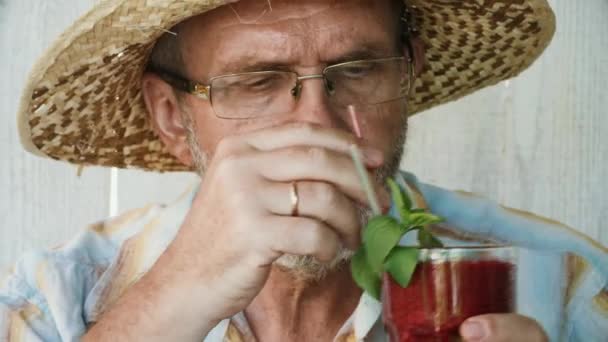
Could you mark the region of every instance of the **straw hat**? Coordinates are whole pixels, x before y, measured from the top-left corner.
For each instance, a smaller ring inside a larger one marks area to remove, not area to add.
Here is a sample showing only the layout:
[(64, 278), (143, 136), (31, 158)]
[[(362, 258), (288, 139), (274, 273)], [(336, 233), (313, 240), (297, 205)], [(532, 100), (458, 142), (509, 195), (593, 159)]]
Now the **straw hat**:
[[(97, 165), (138, 168), (159, 171), (186, 170), (185, 166), (168, 153), (151, 128), (141, 94), (140, 79), (155, 41), (167, 30), (181, 21), (232, 1), (222, 0), (103, 0), (63, 34), (42, 57), (33, 69), (22, 98), (18, 119), (21, 140), (27, 150), (38, 155), (81, 165)], [(554, 14), (545, 0), (407, 0), (426, 48), (427, 66), (415, 85), (415, 93), (409, 104), (411, 114), (460, 98), (477, 90), (515, 76), (528, 67), (544, 50), (552, 38), (555, 28)]]

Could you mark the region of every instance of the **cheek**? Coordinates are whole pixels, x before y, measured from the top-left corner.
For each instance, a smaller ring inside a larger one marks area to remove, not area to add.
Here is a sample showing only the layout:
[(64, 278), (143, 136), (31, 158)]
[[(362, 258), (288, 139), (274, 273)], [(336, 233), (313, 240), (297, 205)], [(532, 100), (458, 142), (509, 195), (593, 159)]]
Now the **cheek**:
[(217, 145), (222, 138), (231, 134), (232, 134), (232, 128), (220, 119), (214, 117), (210, 117), (208, 115), (200, 115), (194, 118), (194, 133), (202, 150), (209, 155), (211, 155)]
[(394, 150), (395, 144), (400, 143), (401, 136), (406, 128), (407, 119), (404, 105), (400, 103), (390, 103), (370, 110), (368, 114), (361, 119), (361, 126), (363, 138), (368, 141), (374, 146), (380, 148), (388, 153)]
[(270, 127), (279, 125), (288, 121), (288, 118), (278, 116), (273, 118), (253, 120), (229, 120), (217, 118), (210, 110), (199, 110), (194, 112), (194, 132), (203, 151), (208, 155), (212, 156), (218, 144), (227, 136), (239, 135)]

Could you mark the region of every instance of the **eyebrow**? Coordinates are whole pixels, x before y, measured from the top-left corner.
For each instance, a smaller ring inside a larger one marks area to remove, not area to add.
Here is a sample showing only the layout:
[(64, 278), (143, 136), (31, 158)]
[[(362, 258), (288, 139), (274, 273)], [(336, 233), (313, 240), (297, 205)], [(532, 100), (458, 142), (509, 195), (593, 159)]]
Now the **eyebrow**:
[(238, 73), (259, 71), (272, 70), (289, 70), (288, 66), (292, 64), (287, 61), (281, 61), (277, 60), (273, 61), (267, 60), (254, 60), (254, 56), (247, 55), (241, 57), (236, 60), (226, 63), (222, 64), (220, 69), (225, 73)]
[(335, 58), (326, 61), (326, 65), (331, 65), (351, 61), (367, 59), (371, 59), (389, 57), (395, 57), (400, 54), (396, 48), (383, 45), (370, 43), (370, 44), (357, 45), (357, 48), (350, 51)]
[[(229, 73), (237, 73), (272, 70), (290, 71), (297, 62), (287, 59), (283, 59), (280, 57), (275, 60), (256, 60), (258, 57), (253, 54), (246, 54), (233, 61), (223, 63), (219, 69), (220, 71), (219, 75)], [(388, 57), (394, 57), (400, 54), (394, 47), (388, 47), (384, 45), (371, 43), (369, 44), (360, 44), (354, 49), (336, 57), (322, 62), (321, 64), (332, 65), (350, 61)]]

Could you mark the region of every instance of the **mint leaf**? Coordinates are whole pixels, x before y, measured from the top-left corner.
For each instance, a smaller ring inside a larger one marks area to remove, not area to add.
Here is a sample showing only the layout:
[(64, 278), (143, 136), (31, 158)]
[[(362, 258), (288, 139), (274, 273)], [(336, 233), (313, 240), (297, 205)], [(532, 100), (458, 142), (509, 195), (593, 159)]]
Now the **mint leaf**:
[(406, 234), (416, 230), (421, 230), (425, 228), (421, 226), (404, 226), (405, 230), (406, 230)]
[(351, 270), (353, 278), (359, 287), (380, 301), (382, 272), (388, 272), (401, 286), (406, 287), (409, 283), (417, 265), (419, 249), (415, 247), (402, 247), (397, 245), (404, 235), (412, 231), (419, 231), (417, 236), (420, 246), (424, 248), (437, 247), (443, 247), (443, 245), (426, 227), (443, 221), (441, 218), (428, 212), (428, 210), (419, 208), (412, 209), (412, 202), (407, 193), (393, 179), (388, 179), (387, 182), (391, 192), (393, 204), (402, 221), (388, 216), (374, 216), (368, 223), (363, 233), (363, 243), (351, 260)]
[(393, 248), (395, 247), (405, 232), (400, 224), (394, 218), (387, 216), (376, 216), (369, 221), (364, 231), (363, 242), (366, 248), (367, 258), (369, 265), (375, 273), (380, 274), (382, 271), (382, 266), (385, 259)]
[(417, 265), (418, 261), (418, 249), (411, 247), (404, 247), (398, 246), (391, 251), (384, 266), (386, 269), (401, 287), (406, 287), (409, 283)]
[(410, 214), (410, 220), (407, 224), (412, 227), (421, 226), (425, 226), (431, 224), (436, 224), (444, 221), (443, 220), (443, 219), (435, 215), (429, 213), (423, 212), (419, 212), (421, 213), (414, 213)]
[(388, 177), (387, 182), (390, 189), (392, 197), (393, 202), (401, 218), (402, 222), (407, 223), (409, 220), (410, 208), (412, 207), (412, 203), (406, 192), (402, 190), (400, 186), (392, 179)]
[(428, 229), (420, 229), (418, 232), (418, 240), (421, 247), (426, 248), (439, 248), (444, 246), (442, 242), (435, 237)]
[(365, 246), (361, 246), (354, 255), (351, 260), (351, 271), (353, 278), (358, 286), (365, 291), (378, 300), (380, 300), (380, 291), (381, 281), (379, 275), (372, 270), (368, 263)]

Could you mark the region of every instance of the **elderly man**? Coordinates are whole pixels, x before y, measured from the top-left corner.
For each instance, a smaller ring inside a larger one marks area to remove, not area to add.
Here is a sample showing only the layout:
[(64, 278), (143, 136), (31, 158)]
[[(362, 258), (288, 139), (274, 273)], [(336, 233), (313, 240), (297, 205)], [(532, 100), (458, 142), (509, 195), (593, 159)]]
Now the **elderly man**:
[[(160, 341), (338, 341), (386, 339), (375, 302), (357, 287), (346, 264), (360, 243), (361, 228), (368, 217), (367, 200), (348, 152), (352, 144), (360, 147), (382, 207), (387, 211), (392, 204), (383, 184), (388, 176), (396, 175), (406, 137), (407, 116), (515, 75), (529, 65), (546, 47), (554, 31), (553, 14), (544, 0), (512, 2), (414, 2), (410, 10), (400, 1), (232, 1), (103, 1), (75, 24), (35, 67), (20, 114), (20, 127), (25, 147), (34, 153), (83, 165), (127, 166), (159, 171), (197, 170), (203, 179), (197, 190), (170, 207), (150, 206), (90, 227), (65, 246), (46, 252), (26, 255), (7, 278), (0, 293), (0, 332), (4, 328), (9, 340)], [(590, 341), (606, 336), (606, 269), (606, 248), (560, 225), (501, 208), (483, 200), (418, 183), (412, 175), (404, 174), (402, 185), (416, 195), (417, 206), (429, 208), (447, 219), (452, 239), (462, 231), (529, 247), (573, 252), (568, 297), (537, 298), (561, 324), (543, 328), (536, 320), (515, 314), (492, 314), (470, 318), (460, 326), (460, 335), (467, 341), (546, 341), (548, 336)], [(357, 111), (363, 136), (357, 138), (347, 109), (351, 104)], [(487, 230), (478, 221), (487, 218), (493, 229)], [(543, 232), (557, 236), (540, 241)]]

